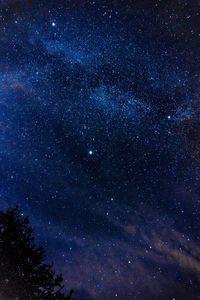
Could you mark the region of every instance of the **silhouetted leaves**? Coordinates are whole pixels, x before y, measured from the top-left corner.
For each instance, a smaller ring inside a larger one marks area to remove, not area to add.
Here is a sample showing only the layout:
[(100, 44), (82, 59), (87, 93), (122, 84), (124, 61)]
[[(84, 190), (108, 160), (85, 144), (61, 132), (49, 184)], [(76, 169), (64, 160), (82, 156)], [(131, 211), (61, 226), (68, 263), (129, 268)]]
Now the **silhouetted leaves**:
[(29, 224), (28, 218), (23, 218), (20, 209), (17, 208), (13, 209), (9, 209), (5, 212), (0, 211), (0, 299), (9, 300), (34, 300), (38, 299), (59, 300), (72, 300), (73, 289), (70, 293), (68, 297), (63, 294), (63, 280), (62, 275), (56, 275), (52, 265), (49, 265), (44, 262), (44, 249), (35, 245), (32, 229)]

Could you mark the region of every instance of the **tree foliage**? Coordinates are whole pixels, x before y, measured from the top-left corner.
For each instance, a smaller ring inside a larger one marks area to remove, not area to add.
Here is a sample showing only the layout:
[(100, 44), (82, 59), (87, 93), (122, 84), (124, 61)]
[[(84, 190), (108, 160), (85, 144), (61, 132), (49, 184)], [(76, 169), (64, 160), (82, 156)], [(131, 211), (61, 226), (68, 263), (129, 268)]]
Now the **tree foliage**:
[(45, 263), (45, 256), (43, 247), (39, 247), (35, 245), (32, 228), (30, 227), (28, 218), (22, 217), (20, 209), (17, 208), (13, 209), (8, 209), (6, 212), (0, 211), (0, 299), (7, 300), (34, 300), (38, 299), (43, 300), (47, 299), (50, 300), (72, 300), (73, 291), (71, 291), (69, 296), (65, 296), (63, 292), (63, 280), (62, 275), (57, 275), (54, 270), (53, 266)]

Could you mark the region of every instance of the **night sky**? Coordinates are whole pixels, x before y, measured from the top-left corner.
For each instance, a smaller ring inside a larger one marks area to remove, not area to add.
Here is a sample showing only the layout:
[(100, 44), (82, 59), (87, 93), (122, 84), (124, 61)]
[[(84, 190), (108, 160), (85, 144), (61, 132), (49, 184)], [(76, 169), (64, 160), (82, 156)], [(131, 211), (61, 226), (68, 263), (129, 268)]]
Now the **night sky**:
[(76, 291), (76, 299), (165, 300), (200, 300), (200, 153), (199, 50), (199, 0), (47, 0), (0, 0), (0, 209), (20, 205), (23, 215), (28, 215), (38, 243), (45, 246), (48, 262), (53, 261), (55, 269), (63, 274), (67, 290), (73, 287)]

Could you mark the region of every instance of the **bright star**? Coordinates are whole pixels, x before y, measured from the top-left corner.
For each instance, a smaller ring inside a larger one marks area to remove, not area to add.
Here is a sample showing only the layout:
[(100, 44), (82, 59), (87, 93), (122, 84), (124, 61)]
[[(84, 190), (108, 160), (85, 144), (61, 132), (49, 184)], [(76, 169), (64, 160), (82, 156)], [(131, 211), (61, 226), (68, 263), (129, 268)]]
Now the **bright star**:
[(90, 150), (88, 151), (89, 155), (93, 155), (93, 150)]
[(55, 24), (57, 23), (53, 22), (50, 24), (54, 27), (57, 25)]

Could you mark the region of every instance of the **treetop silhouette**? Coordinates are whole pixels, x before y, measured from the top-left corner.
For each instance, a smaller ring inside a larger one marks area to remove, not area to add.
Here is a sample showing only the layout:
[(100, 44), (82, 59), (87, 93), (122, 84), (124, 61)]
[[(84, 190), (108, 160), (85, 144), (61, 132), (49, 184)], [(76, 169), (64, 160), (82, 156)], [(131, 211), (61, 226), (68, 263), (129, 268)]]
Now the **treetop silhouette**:
[(6, 212), (0, 211), (0, 285), (0, 299), (7, 300), (35, 300), (39, 299), (41, 300), (45, 299), (52, 300), (72, 300), (73, 291), (72, 289), (67, 297), (63, 291), (64, 288), (62, 275), (57, 275), (54, 270), (52, 264), (45, 264), (45, 257), (44, 248), (35, 245), (35, 240), (33, 236), (33, 231), (29, 223), (29, 219), (26, 217), (22, 217), (21, 211), (18, 207), (13, 209), (8, 209)]

